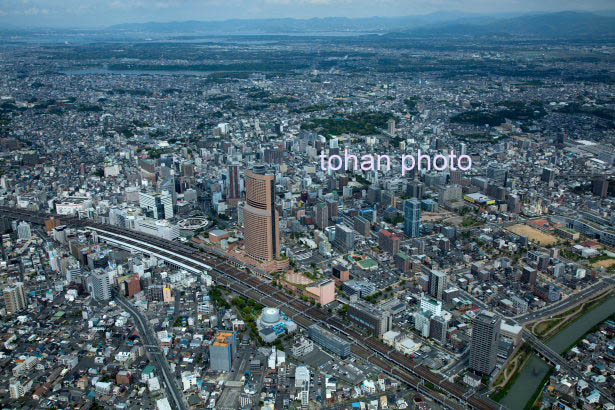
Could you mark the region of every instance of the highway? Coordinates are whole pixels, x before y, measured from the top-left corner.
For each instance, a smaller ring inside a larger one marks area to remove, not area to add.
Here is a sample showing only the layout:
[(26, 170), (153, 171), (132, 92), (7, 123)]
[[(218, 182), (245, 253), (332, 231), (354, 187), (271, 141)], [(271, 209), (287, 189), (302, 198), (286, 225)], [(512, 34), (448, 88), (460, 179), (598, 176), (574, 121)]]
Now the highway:
[[(301, 326), (306, 327), (315, 323), (334, 331), (350, 339), (353, 343), (352, 350), (354, 354), (383, 369), (384, 372), (405, 382), (423, 394), (439, 402), (449, 408), (471, 408), (481, 410), (504, 409), (501, 405), (478, 395), (474, 391), (448, 381), (446, 377), (436, 374), (372, 336), (355, 330), (342, 320), (329, 314), (326, 310), (309, 304), (262, 280), (234, 265), (234, 261), (222, 260), (219, 254), (210, 254), (196, 250), (191, 247), (137, 232), (74, 218), (63, 218), (61, 223), (105, 233), (104, 236), (147, 253), (161, 257), (168, 261), (189, 267), (194, 270), (208, 271), (216, 283), (244, 296), (258, 301), (266, 306), (278, 307)], [(26, 220), (33, 223), (43, 224), (49, 215), (39, 214), (12, 208), (0, 207), (0, 213), (16, 219)], [(145, 335), (154, 336), (145, 329), (145, 322), (130, 305), (122, 305), (133, 314), (137, 314), (137, 322), (142, 324)], [(446, 393), (446, 397), (425, 386), (428, 382), (440, 390)], [(178, 407), (184, 405), (177, 394), (171, 394)], [(170, 372), (162, 371), (166, 381)], [(167, 386), (173, 386), (171, 377), (167, 382)], [(164, 368), (166, 360), (159, 364)], [(459, 401), (452, 401), (451, 397)]]
[(612, 288), (615, 283), (615, 279), (611, 278), (601, 278), (599, 281), (588, 287), (540, 310), (523, 314), (513, 318), (522, 325), (543, 319), (549, 316), (555, 315), (562, 311), (568, 310), (578, 304), (587, 300), (600, 293)]
[(168, 397), (172, 398), (172, 403), (177, 410), (187, 410), (184, 400), (183, 394), (178, 388), (174, 377), (169, 368), (168, 363), (164, 355), (159, 346), (157, 338), (150, 326), (146, 318), (135, 308), (121, 296), (114, 292), (114, 300), (125, 310), (131, 315), (136, 324), (143, 339), (143, 342), (153, 363), (158, 370), (159, 374), (163, 376)]

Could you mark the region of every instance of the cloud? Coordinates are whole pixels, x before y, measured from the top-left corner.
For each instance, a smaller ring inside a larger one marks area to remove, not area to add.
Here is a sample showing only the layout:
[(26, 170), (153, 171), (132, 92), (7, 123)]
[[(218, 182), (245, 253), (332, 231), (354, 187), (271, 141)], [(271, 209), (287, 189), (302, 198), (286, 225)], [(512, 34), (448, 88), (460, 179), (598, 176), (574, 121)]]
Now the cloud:
[(615, 8), (612, 0), (587, 0), (583, 2), (575, 0), (414, 0), (0, 0), (0, 22), (23, 25), (92, 26), (102, 26), (127, 22), (198, 20), (251, 19), (278, 17), (288, 17), (303, 18), (339, 16), (354, 17), (385, 16), (402, 16), (443, 11), (461, 10), (472, 13), (489, 13), (510, 12), (527, 13), (541, 11), (554, 11), (576, 9), (595, 10)]
[(46, 15), (50, 13), (48, 9), (43, 9), (35, 7), (32, 7), (27, 9), (21, 10), (16, 12), (16, 14), (22, 14), (28, 16)]

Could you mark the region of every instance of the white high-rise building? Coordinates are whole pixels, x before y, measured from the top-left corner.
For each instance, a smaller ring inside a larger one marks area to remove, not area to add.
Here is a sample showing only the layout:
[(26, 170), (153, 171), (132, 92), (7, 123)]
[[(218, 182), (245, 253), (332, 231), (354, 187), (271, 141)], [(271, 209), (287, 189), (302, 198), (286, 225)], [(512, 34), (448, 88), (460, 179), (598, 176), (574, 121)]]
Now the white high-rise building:
[(30, 224), (24, 221), (21, 221), (17, 227), (18, 237), (21, 240), (27, 240), (31, 239), (32, 234), (31, 233), (31, 229)]
[(171, 194), (167, 193), (145, 193), (141, 192), (139, 195), (139, 205), (145, 212), (147, 216), (156, 219), (169, 219), (173, 218), (173, 199)]
[(89, 290), (92, 296), (95, 300), (102, 301), (111, 300), (111, 285), (109, 275), (109, 273), (101, 269), (97, 269), (92, 272), (89, 278)]
[(19, 380), (12, 378), (9, 385), (10, 398), (14, 400), (23, 397), (23, 396), (25, 392), (24, 386), (21, 384)]
[(309, 369), (305, 366), (297, 366), (295, 370), (295, 387), (299, 387), (299, 388), (303, 387), (303, 381), (307, 381), (309, 385), (310, 378), (310, 374)]
[(309, 401), (310, 372), (306, 366), (297, 366), (295, 370), (295, 385), (298, 389), (298, 396), (301, 401), (302, 407), (307, 408)]
[(431, 312), (433, 316), (438, 316), (441, 314), (442, 302), (426, 296), (421, 297), (420, 307), (421, 311), (426, 312)]

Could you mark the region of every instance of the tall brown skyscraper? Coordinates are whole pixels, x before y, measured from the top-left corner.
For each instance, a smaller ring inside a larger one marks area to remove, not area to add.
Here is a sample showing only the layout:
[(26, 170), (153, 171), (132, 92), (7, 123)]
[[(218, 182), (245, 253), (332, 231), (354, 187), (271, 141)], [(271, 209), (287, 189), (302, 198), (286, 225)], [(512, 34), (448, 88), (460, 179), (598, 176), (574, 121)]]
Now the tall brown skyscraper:
[(237, 199), (241, 197), (240, 194), (239, 168), (239, 167), (236, 163), (228, 166), (229, 180), (227, 196), (230, 199)]
[(259, 261), (266, 262), (280, 257), (279, 222), (279, 215), (275, 208), (275, 175), (263, 166), (256, 166), (252, 170), (245, 172), (246, 203), (244, 209), (244, 230), (245, 248), (248, 255)]

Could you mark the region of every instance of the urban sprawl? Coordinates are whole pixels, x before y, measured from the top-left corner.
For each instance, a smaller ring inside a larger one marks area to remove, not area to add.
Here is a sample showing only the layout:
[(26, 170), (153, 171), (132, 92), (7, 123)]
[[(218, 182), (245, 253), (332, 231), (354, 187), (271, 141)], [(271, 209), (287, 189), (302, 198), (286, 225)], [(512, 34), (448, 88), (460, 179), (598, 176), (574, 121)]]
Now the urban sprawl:
[[(334, 36), (157, 37), (59, 32), (4, 35), (0, 48), (0, 293), (0, 404), (4, 409), (524, 409), (615, 409), (615, 138), (615, 89), (612, 41), (466, 37)], [(417, 151), (434, 159), (430, 167), (409, 166)], [(388, 154), (381, 166), (376, 154)]]

